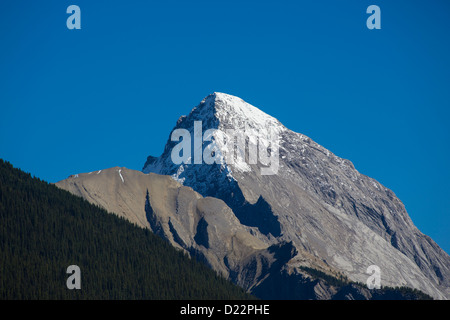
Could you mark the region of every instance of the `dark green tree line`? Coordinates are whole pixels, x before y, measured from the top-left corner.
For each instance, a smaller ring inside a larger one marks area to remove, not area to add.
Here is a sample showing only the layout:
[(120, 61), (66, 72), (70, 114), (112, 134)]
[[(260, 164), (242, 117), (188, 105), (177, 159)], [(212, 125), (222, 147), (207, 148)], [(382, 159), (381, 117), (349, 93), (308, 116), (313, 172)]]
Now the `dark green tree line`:
[[(252, 298), (240, 288), (221, 277), (201, 263), (188, 257), (149, 231), (138, 227), (84, 200), (15, 168), (11, 164), (0, 159), (0, 299), (237, 299)], [(81, 270), (81, 290), (69, 290), (66, 286), (66, 280), (70, 275), (65, 273), (68, 265), (78, 265)]]

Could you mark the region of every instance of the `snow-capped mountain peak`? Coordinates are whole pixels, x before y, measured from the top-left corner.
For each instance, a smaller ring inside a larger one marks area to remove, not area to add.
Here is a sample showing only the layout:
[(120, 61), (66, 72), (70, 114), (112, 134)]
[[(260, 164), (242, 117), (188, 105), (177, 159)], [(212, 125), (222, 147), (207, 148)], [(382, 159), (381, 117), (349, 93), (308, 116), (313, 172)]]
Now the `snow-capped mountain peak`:
[[(359, 173), (350, 161), (339, 157), (302, 134), (291, 131), (281, 124), (278, 120), (239, 98), (228, 94), (216, 92), (204, 98), (187, 116), (180, 117), (170, 135), (161, 157), (148, 157), (142, 172), (170, 175), (176, 180), (192, 188), (203, 196), (210, 196), (222, 199), (232, 210), (242, 224), (259, 230), (261, 240), (271, 244), (281, 241), (292, 241), (295, 247), (327, 263), (332, 268), (340, 270), (352, 280), (364, 282), (367, 277), (366, 270), (369, 265), (376, 264), (383, 270), (385, 285), (407, 285), (418, 288), (437, 297), (449, 294), (450, 257), (414, 226), (402, 203), (393, 192), (371, 178)], [(267, 167), (274, 169), (271, 174), (262, 174)], [(230, 154), (237, 155), (234, 161), (229, 161)], [(261, 157), (265, 153), (271, 157)]]
[[(192, 179), (188, 179), (191, 183), (194, 179), (198, 191), (202, 194), (203, 188), (198, 188), (198, 177), (203, 175), (205, 168), (198, 165), (211, 165), (206, 171), (215, 171), (214, 178), (218, 174), (223, 178), (219, 180), (234, 180), (233, 172), (248, 172), (252, 170), (251, 165), (259, 164), (262, 168), (257, 170), (262, 174), (269, 174), (275, 170), (270, 171), (271, 167), (267, 168), (272, 162), (278, 161), (278, 147), (280, 134), (286, 129), (278, 120), (239, 98), (225, 93), (214, 92), (206, 97), (186, 116), (180, 117), (175, 127), (172, 131), (162, 156), (158, 158), (149, 157), (142, 171), (146, 173), (152, 172), (172, 175), (178, 182), (187, 183), (186, 175), (190, 175)], [(183, 149), (184, 161), (178, 163), (174, 160), (174, 149), (177, 153), (181, 147), (179, 142), (189, 138), (190, 142)], [(207, 159), (209, 150), (213, 155), (213, 159)], [(252, 169), (259, 168), (255, 165)], [(187, 150), (189, 155), (184, 154)]]

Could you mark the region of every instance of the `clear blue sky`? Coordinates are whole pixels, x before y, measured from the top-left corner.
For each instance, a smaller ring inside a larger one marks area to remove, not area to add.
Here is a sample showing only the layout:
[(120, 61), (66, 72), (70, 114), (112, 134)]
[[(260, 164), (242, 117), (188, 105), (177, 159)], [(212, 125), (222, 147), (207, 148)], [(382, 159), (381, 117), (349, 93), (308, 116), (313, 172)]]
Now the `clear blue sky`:
[[(1, 0), (0, 8), (0, 157), (48, 182), (56, 182), (72, 174), (106, 168), (118, 165), (140, 170), (148, 155), (159, 155), (178, 116), (187, 113), (207, 95), (215, 91), (236, 95), (277, 118), (289, 128), (307, 135), (339, 156), (351, 160), (360, 172), (376, 179), (394, 191), (404, 203), (415, 224), (450, 253), (450, 126), (450, 2), (445, 0), (397, 1), (374, 0), (284, 1), (243, 0), (137, 1), (61, 0), (23, 1)], [(68, 30), (66, 9), (71, 3), (81, 7), (81, 30)], [(381, 30), (368, 30), (366, 9), (371, 3), (381, 7)]]

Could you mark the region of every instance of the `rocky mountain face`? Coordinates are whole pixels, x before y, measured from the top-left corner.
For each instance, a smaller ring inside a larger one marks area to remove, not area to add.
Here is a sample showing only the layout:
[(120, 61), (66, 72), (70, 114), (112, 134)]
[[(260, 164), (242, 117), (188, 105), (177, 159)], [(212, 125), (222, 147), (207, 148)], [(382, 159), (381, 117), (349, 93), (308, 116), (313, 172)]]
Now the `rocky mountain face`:
[[(155, 233), (167, 240), (174, 246), (203, 261), (219, 273), (251, 292), (255, 292), (262, 297), (275, 298), (271, 290), (274, 281), (283, 275), (286, 279), (291, 278), (285, 264), (297, 254), (293, 244), (282, 241), (272, 245), (261, 240), (256, 235), (260, 235), (256, 228), (242, 225), (232, 211), (222, 200), (211, 197), (203, 197), (191, 188), (184, 186), (170, 177), (151, 173), (147, 174), (138, 171), (116, 167), (99, 171), (74, 175), (65, 180), (58, 182), (57, 186), (83, 198), (144, 228), (149, 228)], [(302, 271), (302, 285), (309, 285), (308, 298), (330, 298), (335, 292), (313, 294), (316, 286), (325, 286)]]
[[(175, 247), (202, 261), (224, 276), (258, 297), (265, 299), (361, 299), (386, 298), (407, 299), (408, 295), (395, 292), (391, 294), (372, 290), (349, 283), (338, 284), (330, 283), (326, 279), (318, 278), (303, 269), (292, 267), (289, 262), (295, 259), (305, 265), (311, 265), (325, 271), (330, 277), (343, 277), (339, 272), (328, 267), (325, 263), (306, 253), (299, 254), (292, 242), (280, 241), (273, 245), (258, 238), (264, 238), (256, 228), (242, 225), (233, 212), (222, 200), (211, 197), (203, 197), (189, 187), (184, 186), (170, 177), (151, 173), (147, 174), (125, 168), (116, 167), (108, 169), (74, 175), (56, 185), (144, 228), (149, 228), (156, 234), (167, 240)], [(410, 298), (418, 298), (413, 294)]]
[[(418, 289), (438, 299), (450, 298), (450, 257), (431, 239), (420, 232), (414, 225), (401, 202), (394, 193), (373, 179), (359, 173), (350, 161), (340, 158), (302, 134), (291, 131), (274, 118), (236, 97), (221, 93), (214, 93), (206, 98), (186, 116), (182, 116), (177, 122), (160, 157), (149, 156), (142, 172), (117, 167), (90, 173), (75, 175), (56, 184), (61, 187), (157, 233), (175, 246), (204, 261), (217, 271), (261, 298), (284, 299), (374, 298), (374, 293), (366, 288), (354, 285), (340, 286), (331, 285), (305, 271), (309, 268), (337, 278), (344, 277), (364, 284), (369, 276), (366, 272), (369, 265), (378, 265), (381, 271), (381, 286), (405, 286)], [(179, 163), (180, 154), (185, 162)]]

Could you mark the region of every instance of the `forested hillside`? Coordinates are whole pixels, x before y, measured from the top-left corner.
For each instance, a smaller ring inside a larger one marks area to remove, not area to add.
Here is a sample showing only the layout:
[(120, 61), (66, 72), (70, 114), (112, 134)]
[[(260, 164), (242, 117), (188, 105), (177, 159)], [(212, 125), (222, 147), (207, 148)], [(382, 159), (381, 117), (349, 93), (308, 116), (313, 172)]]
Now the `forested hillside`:
[[(243, 290), (222, 278), (201, 263), (189, 258), (149, 231), (138, 227), (84, 200), (15, 168), (11, 164), (0, 159), (0, 299), (236, 299), (251, 298)], [(81, 290), (69, 290), (65, 284), (70, 275), (65, 272), (69, 265), (78, 265), (81, 271)]]

